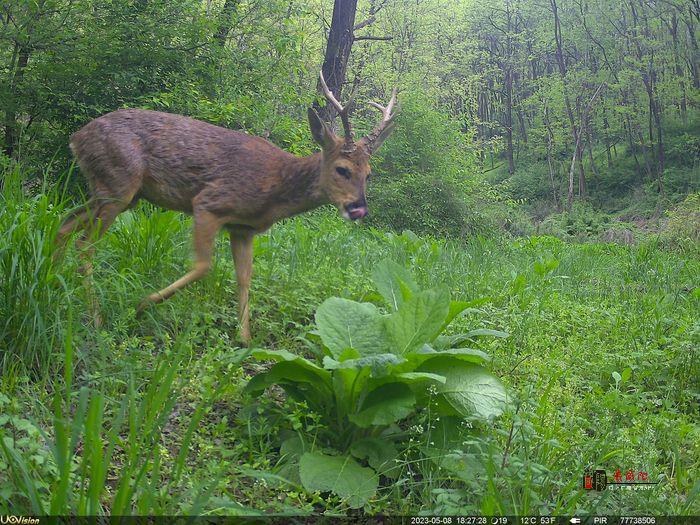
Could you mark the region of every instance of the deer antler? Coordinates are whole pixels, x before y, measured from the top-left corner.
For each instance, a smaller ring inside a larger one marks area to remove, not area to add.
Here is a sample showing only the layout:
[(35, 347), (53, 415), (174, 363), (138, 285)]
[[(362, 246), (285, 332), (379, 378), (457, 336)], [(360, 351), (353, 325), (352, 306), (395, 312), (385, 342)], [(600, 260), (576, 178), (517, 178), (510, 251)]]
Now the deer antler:
[(350, 97), (344, 108), (335, 97), (328, 87), (321, 70), (320, 75), (320, 82), (324, 95), (330, 104), (334, 107), (341, 119), (343, 125), (345, 136), (345, 144), (343, 148), (344, 152), (353, 152), (356, 148), (353, 133), (348, 114), (353, 102), (353, 94)]
[(398, 114), (398, 110), (392, 114), (393, 109), (397, 99), (397, 89), (394, 88), (389, 102), (386, 107), (384, 107), (377, 103), (372, 101), (368, 102), (371, 106), (379, 110), (382, 114), (382, 119), (378, 125), (374, 128), (372, 132), (367, 135), (365, 139), (371, 153), (374, 148), (374, 145), (379, 137), (386, 133), (388, 129), (392, 128), (394, 123), (394, 119)]

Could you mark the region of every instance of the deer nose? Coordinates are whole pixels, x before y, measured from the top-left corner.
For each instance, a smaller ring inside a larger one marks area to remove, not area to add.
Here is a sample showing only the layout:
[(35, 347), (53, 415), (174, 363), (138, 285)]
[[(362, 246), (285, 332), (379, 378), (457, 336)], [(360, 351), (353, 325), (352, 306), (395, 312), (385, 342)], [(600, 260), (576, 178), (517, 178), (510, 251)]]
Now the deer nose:
[(360, 219), (368, 215), (368, 209), (365, 198), (362, 198), (357, 201), (346, 205), (346, 210), (351, 220), (355, 220)]

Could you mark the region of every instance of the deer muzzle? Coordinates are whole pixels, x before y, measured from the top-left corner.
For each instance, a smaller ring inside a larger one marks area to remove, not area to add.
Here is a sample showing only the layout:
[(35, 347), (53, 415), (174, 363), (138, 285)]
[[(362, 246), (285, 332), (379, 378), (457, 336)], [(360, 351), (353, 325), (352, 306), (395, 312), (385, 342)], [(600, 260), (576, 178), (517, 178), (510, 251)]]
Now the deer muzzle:
[(345, 210), (348, 216), (351, 220), (355, 220), (363, 218), (368, 215), (368, 209), (366, 201), (364, 197), (345, 206)]

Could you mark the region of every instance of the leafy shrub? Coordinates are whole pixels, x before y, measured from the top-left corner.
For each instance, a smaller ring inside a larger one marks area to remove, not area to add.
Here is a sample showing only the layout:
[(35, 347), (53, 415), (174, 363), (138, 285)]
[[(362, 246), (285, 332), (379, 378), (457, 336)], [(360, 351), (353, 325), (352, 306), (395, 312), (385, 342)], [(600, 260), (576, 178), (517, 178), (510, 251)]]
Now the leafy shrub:
[(685, 131), (676, 135), (667, 136), (666, 141), (666, 155), (668, 160), (677, 163), (687, 165), (697, 164), (700, 159), (700, 137), (691, 131)]
[(409, 229), (419, 234), (460, 237), (470, 233), (487, 231), (488, 226), (470, 204), (470, 196), (474, 195), (481, 185), (475, 175), (478, 171), (476, 152), (470, 136), (461, 129), (460, 122), (437, 108), (430, 100), (436, 100), (424, 88), (416, 87), (414, 91), (402, 95), (400, 121), (396, 129), (373, 162), (373, 169), (377, 176), (369, 185), (369, 197), (372, 210), (371, 221), (374, 225), (401, 231)]
[(610, 221), (610, 217), (602, 212), (595, 211), (588, 202), (574, 202), (570, 211), (559, 214), (552, 215), (542, 222), (539, 229), (539, 233), (556, 236), (564, 239), (568, 238), (574, 240), (583, 240), (602, 234), (607, 228)]
[(696, 252), (700, 252), (700, 193), (696, 193), (688, 196), (683, 202), (667, 213), (668, 217), (668, 221), (664, 230), (661, 235), (661, 242), (668, 247), (683, 251)]
[(310, 491), (332, 492), (343, 498), (350, 507), (360, 508), (377, 492), (379, 476), (396, 477), (396, 460), (402, 435), (398, 423), (428, 404), (430, 399), (436, 400), (439, 415), (488, 419), (500, 415), (506, 403), (505, 390), (500, 381), (482, 366), (489, 357), (481, 351), (462, 347), (467, 342), (481, 335), (504, 336), (502, 332), (479, 330), (448, 336), (442, 334), (452, 320), (474, 304), (467, 302), (450, 300), (448, 290), (442, 287), (421, 290), (405, 269), (392, 262), (384, 262), (375, 269), (374, 280), (378, 290), (391, 313), (383, 314), (373, 303), (361, 303), (336, 297), (326, 300), (316, 311), (316, 335), (321, 342), (317, 360), (310, 360), (284, 350), (254, 350), (251, 355), (256, 359), (276, 361), (268, 370), (253, 377), (245, 388), (252, 394), (259, 394), (274, 385), (279, 385), (293, 398), (303, 403), (320, 418), (322, 430), (311, 443), (297, 436), (283, 444), (282, 448), (298, 467), (298, 475), (303, 486)]
[(446, 236), (461, 237), (473, 230), (470, 220), (466, 199), (454, 185), (441, 179), (409, 173), (400, 179), (372, 186), (369, 191), (369, 198), (373, 212), (369, 222), (380, 228), (389, 228), (399, 231), (408, 229), (420, 234), (425, 233), (437, 236)]

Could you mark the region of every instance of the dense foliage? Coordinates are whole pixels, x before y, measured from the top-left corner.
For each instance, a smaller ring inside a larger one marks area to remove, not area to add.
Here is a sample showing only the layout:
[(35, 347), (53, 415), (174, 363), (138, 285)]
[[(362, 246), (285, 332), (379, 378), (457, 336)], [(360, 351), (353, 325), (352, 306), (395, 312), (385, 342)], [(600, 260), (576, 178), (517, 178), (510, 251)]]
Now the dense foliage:
[[(514, 240), (472, 239), (464, 244), (346, 225), (326, 212), (289, 221), (255, 242), (256, 276), (253, 282), (253, 331), (260, 354), (304, 356), (327, 373), (345, 373), (318, 350), (338, 347), (325, 332), (322, 312), (338, 301), (356, 301), (355, 308), (394, 316), (384, 299), (390, 287), (372, 281), (387, 258), (423, 293), (449, 288), (452, 300), (472, 304), (434, 342), (478, 330), (465, 357), (492, 356), (485, 369), (503, 382), (509, 397), (503, 416), (485, 423), (479, 417), (443, 416), (438, 390), (427, 387), (428, 401), (390, 426), (396, 433), (392, 449), (364, 441), (368, 427), (350, 425), (342, 443), (334, 442), (326, 412), (271, 387), (266, 395), (251, 399), (244, 391), (251, 377), (274, 370), (256, 365), (235, 342), (234, 274), (223, 238), (212, 275), (141, 320), (133, 318), (137, 300), (145, 291), (179, 276), (188, 264), (189, 221), (173, 213), (143, 207), (122, 215), (98, 248), (93, 284), (104, 314), (104, 329), (94, 331), (85, 308), (86, 294), (75, 253), (60, 268), (51, 264), (51, 236), (67, 203), (60, 190), (48, 189), (38, 197), (25, 197), (15, 184), (6, 186), (0, 208), (0, 226), (8, 235), (0, 255), (2, 276), (15, 267), (15, 279), (3, 279), (0, 297), (4, 367), (0, 393), (0, 508), (1, 512), (171, 513), (342, 512), (359, 502), (354, 495), (314, 475), (314, 487), (300, 476), (299, 460), (307, 453), (331, 455), (350, 449), (359, 469), (383, 469), (380, 451), (396, 453), (394, 471), (375, 479), (377, 494), (365, 491), (364, 511), (394, 514), (492, 513), (698, 513), (696, 470), (700, 467), (697, 411), (698, 393), (698, 256), (666, 251), (655, 238), (638, 245), (568, 244), (548, 235)], [(591, 465), (613, 472), (618, 468), (644, 470), (660, 484), (650, 491), (586, 494), (580, 489), (582, 472)], [(499, 331), (509, 332), (507, 339), (488, 336)], [(335, 320), (351, 321), (342, 311)]]
[[(700, 86), (697, 6), (686, 2), (556, 0), (535, 4), (513, 0), (487, 2), (480, 0), (369, 0), (358, 3), (354, 44), (347, 69), (357, 100), (383, 99), (391, 84), (399, 84), (404, 112), (399, 131), (376, 170), (381, 176), (374, 193), (379, 210), (375, 223), (395, 228), (459, 236), (505, 227), (520, 235), (529, 229), (511, 201), (524, 202), (537, 219), (570, 209), (573, 200), (588, 199), (597, 208), (624, 214), (626, 220), (659, 216), (660, 211), (699, 188), (698, 95)], [(216, 1), (120, 2), (50, 0), (3, 3), (0, 48), (0, 99), (3, 153), (44, 173), (43, 165), (54, 158), (54, 170), (62, 172), (68, 158), (66, 137), (92, 118), (120, 107), (142, 107), (183, 113), (219, 124), (268, 136), (279, 145), (296, 152), (311, 151), (304, 110), (315, 97), (315, 80), (333, 5), (323, 0), (283, 2)], [(372, 125), (371, 108), (361, 102), (355, 112), (360, 128)], [(485, 170), (492, 185), (485, 186), (479, 172)]]
[[(352, 508), (364, 506), (376, 493), (379, 475), (394, 479), (398, 471), (395, 462), (406, 436), (397, 423), (416, 413), (417, 408), (434, 403), (436, 416), (461, 416), (488, 420), (501, 414), (506, 404), (505, 391), (499, 380), (481, 366), (488, 356), (481, 351), (462, 347), (466, 343), (481, 335), (505, 335), (500, 332), (477, 330), (449, 336), (441, 335), (455, 318), (473, 304), (449, 300), (449, 292), (444, 288), (421, 290), (404, 268), (385, 260), (374, 271), (375, 284), (392, 314), (382, 314), (374, 304), (333, 297), (323, 302), (316, 313), (317, 333), (322, 342), (322, 362), (318, 364), (287, 351), (254, 350), (253, 357), (277, 362), (270, 369), (255, 376), (245, 388), (249, 392), (260, 393), (272, 385), (281, 385), (289, 395), (319, 415), (319, 429), (310, 444), (297, 436), (293, 438), (297, 454), (288, 454), (287, 462), (298, 462), (301, 482), (307, 490), (330, 491), (344, 498)], [(367, 460), (371, 468), (362, 468), (355, 459)]]
[[(14, 0), (0, 6), (0, 514), (378, 514), (700, 514), (700, 354), (700, 64), (698, 3), (684, 0), (286, 0)], [(227, 244), (219, 242), (211, 275), (136, 320), (136, 300), (182, 275), (190, 265), (191, 219), (144, 203), (121, 214), (97, 246), (93, 275), (85, 277), (76, 249), (56, 259), (54, 243), (61, 217), (82, 202), (85, 187), (67, 149), (69, 135), (100, 114), (127, 106), (174, 112), (264, 137), (296, 155), (314, 151), (305, 109), (320, 102), (315, 83), (333, 32), (333, 8), (352, 6), (351, 29), (338, 40), (349, 54), (339, 98), (354, 96), (353, 122), (358, 135), (374, 127), (378, 115), (366, 102), (385, 99), (397, 84), (401, 109), (395, 131), (373, 160), (368, 195), (371, 216), (362, 225), (345, 223), (325, 209), (282, 222), (254, 240), (255, 268), (251, 296), (253, 348), (238, 346), (234, 275)], [(648, 491), (588, 492), (581, 488), (582, 475), (591, 467), (645, 473), (658, 484)], [(97, 302), (104, 322), (97, 328), (88, 312)]]

